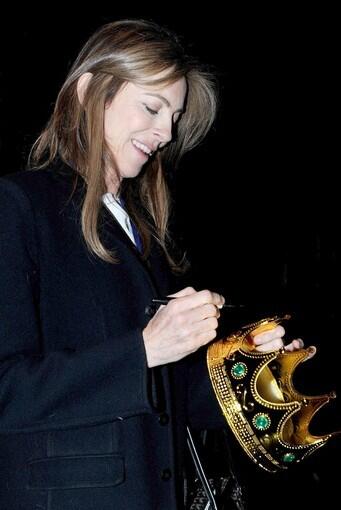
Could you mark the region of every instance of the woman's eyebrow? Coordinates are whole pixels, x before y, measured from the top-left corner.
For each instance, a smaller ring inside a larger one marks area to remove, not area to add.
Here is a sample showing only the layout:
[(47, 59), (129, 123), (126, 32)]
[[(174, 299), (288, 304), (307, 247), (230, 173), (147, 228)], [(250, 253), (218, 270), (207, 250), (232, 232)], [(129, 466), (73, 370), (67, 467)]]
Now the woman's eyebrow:
[[(163, 96), (157, 93), (146, 93), (148, 92), (144, 93), (149, 96), (152, 96), (157, 98), (161, 100), (167, 107), (171, 108), (171, 105), (169, 101)], [(179, 112), (183, 112), (183, 110), (184, 109), (180, 108), (173, 113)]]

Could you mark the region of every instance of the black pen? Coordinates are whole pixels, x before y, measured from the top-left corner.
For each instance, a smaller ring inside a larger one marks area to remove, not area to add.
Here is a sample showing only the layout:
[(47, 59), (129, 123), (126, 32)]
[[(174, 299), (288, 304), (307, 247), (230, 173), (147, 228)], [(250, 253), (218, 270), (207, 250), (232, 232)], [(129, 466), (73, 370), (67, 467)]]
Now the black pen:
[[(155, 304), (163, 305), (167, 305), (170, 300), (177, 299), (177, 297), (169, 297), (162, 299), (154, 298), (152, 299), (152, 303)], [(221, 306), (223, 307), (220, 307), (224, 309), (231, 308), (242, 308), (246, 305), (240, 304), (235, 304), (227, 303)]]

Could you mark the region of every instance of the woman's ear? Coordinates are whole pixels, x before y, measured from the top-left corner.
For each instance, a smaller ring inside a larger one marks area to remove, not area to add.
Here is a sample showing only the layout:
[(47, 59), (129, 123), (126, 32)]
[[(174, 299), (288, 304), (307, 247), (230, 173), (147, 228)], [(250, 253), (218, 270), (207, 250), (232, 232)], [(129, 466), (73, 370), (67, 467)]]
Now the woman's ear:
[(85, 94), (89, 83), (91, 78), (92, 78), (93, 74), (89, 72), (86, 72), (82, 74), (78, 80), (77, 85), (77, 92), (78, 98), (80, 103), (83, 104)]

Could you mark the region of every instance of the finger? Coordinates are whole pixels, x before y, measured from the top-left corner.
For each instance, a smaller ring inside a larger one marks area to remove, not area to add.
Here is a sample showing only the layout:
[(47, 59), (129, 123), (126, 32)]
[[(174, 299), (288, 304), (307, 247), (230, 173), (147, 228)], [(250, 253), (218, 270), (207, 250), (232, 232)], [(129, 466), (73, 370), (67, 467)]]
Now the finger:
[(210, 342), (216, 338), (216, 331), (214, 330), (210, 330), (198, 335), (197, 339), (200, 346), (205, 345)]
[(216, 336), (216, 331), (211, 329), (200, 332), (183, 342), (178, 346), (178, 353), (187, 355), (196, 351), (201, 347), (212, 341)]
[(276, 338), (266, 343), (261, 344), (256, 346), (256, 350), (260, 352), (265, 352), (269, 351), (278, 350), (282, 348), (283, 346), (283, 341), (281, 337), (277, 338)]
[(215, 317), (210, 317), (196, 323), (194, 323), (190, 326), (190, 330), (188, 334), (196, 336), (203, 334), (205, 334), (211, 331), (216, 331), (218, 327), (218, 319)]
[(207, 318), (213, 317), (218, 318), (220, 317), (220, 310), (216, 305), (210, 304), (206, 304), (192, 310), (193, 317), (195, 322), (203, 320)]
[(302, 339), (300, 338), (299, 338), (292, 340), (290, 343), (285, 346), (285, 350), (289, 352), (294, 352), (292, 351), (298, 350), (304, 347), (304, 343)]
[[(304, 347), (304, 343), (302, 339), (295, 339), (289, 344), (285, 346), (285, 350), (288, 352), (292, 352), (300, 349)], [(317, 352), (317, 348), (315, 346), (311, 346), (307, 348), (308, 354), (304, 361), (305, 361), (312, 358), (316, 353)]]
[(258, 346), (259, 345), (265, 344), (272, 341), (276, 338), (279, 338), (284, 336), (285, 332), (284, 328), (280, 325), (269, 331), (252, 336), (252, 332), (251, 335), (253, 342), (253, 344)]
[(219, 309), (214, 304), (207, 304), (199, 307), (192, 308), (184, 307), (184, 300), (187, 298), (179, 298), (167, 304), (167, 310), (174, 324), (186, 328), (189, 334), (193, 331), (198, 332), (202, 326), (203, 321), (211, 318), (218, 319), (220, 315)]
[(214, 317), (219, 318), (220, 316), (220, 310), (216, 305), (210, 304), (206, 304), (202, 306), (197, 308), (197, 313), (199, 320), (203, 320), (210, 317)]
[(218, 308), (222, 308), (225, 302), (225, 298), (220, 294), (206, 289), (207, 290), (200, 291), (198, 292), (196, 298), (198, 306), (199, 305), (208, 304), (212, 304), (218, 307)]
[(187, 288), (180, 292), (172, 295), (178, 299), (173, 299), (169, 302), (168, 306), (176, 307), (178, 312), (182, 310), (200, 307), (204, 305), (209, 304), (213, 305), (219, 308), (223, 305), (225, 301), (224, 297), (217, 293), (206, 290), (196, 292), (191, 288)]
[(189, 286), (177, 292), (172, 294), (170, 294), (166, 297), (182, 297), (191, 295), (197, 293), (197, 291), (192, 287)]

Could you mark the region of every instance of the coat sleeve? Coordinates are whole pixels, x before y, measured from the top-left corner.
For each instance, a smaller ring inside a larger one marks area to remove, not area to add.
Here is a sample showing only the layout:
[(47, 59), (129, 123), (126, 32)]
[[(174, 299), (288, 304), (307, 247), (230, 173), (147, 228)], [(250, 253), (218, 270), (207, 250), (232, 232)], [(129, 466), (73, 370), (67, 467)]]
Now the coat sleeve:
[(34, 211), (26, 193), (14, 182), (9, 179), (0, 179), (0, 202), (1, 206), (0, 223), (0, 433), (36, 431), (102, 423), (143, 413), (151, 412), (148, 390), (149, 375), (141, 330), (132, 330), (122, 340), (119, 354), (108, 341), (82, 349), (68, 349), (45, 353), (39, 318), (39, 312), (32, 282), (39, 265), (39, 252), (36, 240)]
[(226, 427), (226, 422), (215, 394), (210, 380), (206, 360), (206, 352), (207, 348), (204, 347), (191, 356), (189, 364), (188, 405), (187, 404), (189, 424), (195, 429), (216, 429)]

